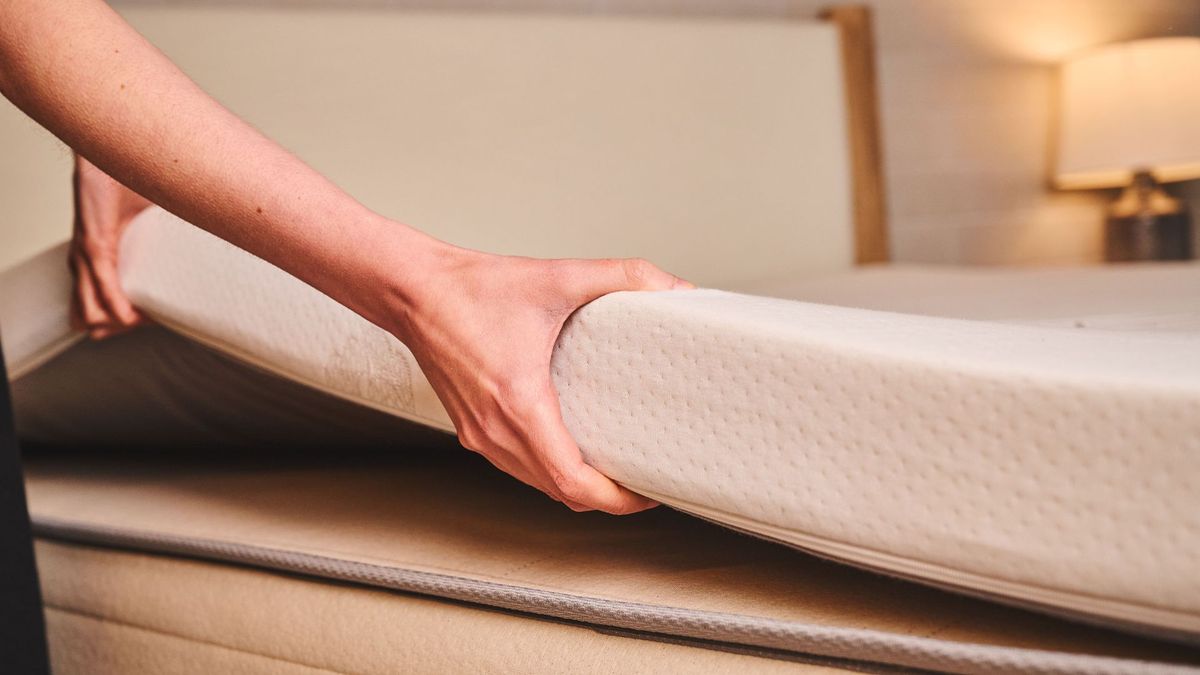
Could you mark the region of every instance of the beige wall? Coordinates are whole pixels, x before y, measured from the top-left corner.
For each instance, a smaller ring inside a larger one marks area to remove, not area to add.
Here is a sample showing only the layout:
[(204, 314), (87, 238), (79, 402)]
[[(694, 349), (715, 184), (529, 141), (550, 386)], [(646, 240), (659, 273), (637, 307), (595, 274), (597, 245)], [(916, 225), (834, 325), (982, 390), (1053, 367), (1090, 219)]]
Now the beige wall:
[[(1166, 34), (1200, 34), (1200, 2), (1189, 0), (867, 0), (877, 11), (888, 202), (895, 258), (902, 261), (974, 263), (1067, 263), (1097, 260), (1100, 248), (1099, 231), (1106, 193), (1056, 193), (1046, 188), (1054, 96), (1055, 62), (1064, 55), (1092, 44)], [(774, 16), (811, 15), (830, 0), (357, 0), (361, 5), (409, 7), (528, 9), (580, 12), (666, 13)], [(245, 0), (248, 4), (319, 5), (335, 0)], [(1200, 216), (1200, 184), (1178, 186)], [(115, 1), (120, 5), (151, 4), (164, 0)]]
[[(904, 261), (970, 263), (1075, 263), (1100, 258), (1100, 227), (1108, 194), (1095, 192), (1061, 193), (1046, 188), (1055, 90), (1055, 63), (1065, 55), (1094, 44), (1170, 34), (1200, 35), (1200, 3), (1196, 0), (864, 0), (877, 11), (888, 202), (895, 259)], [(478, 8), (583, 12), (668, 13), (768, 16), (810, 16), (833, 0), (342, 0), (377, 6)], [(1200, 216), (1200, 188), (1193, 184), (1175, 188), (1189, 197)], [(249, 0), (277, 4), (319, 4), (332, 0)]]
[[(120, 7), (125, 17), (211, 94), (377, 212), (417, 225), (436, 237), (481, 250), (542, 257), (645, 257), (697, 284), (732, 288), (762, 278), (845, 269), (853, 263), (847, 148), (837, 29), (818, 21), (749, 21), (570, 16), (565, 14), (429, 13), (368, 9), (309, 9), (190, 4)], [(67, 156), (9, 110), (0, 109), (0, 165), (13, 171), (0, 185), (0, 228), (13, 228), (16, 239), (0, 238), (0, 269), (63, 236), (70, 220)]]
[(1099, 258), (1101, 225), (1107, 193), (1056, 193), (1046, 188), (1056, 80), (1055, 61), (1087, 45), (1167, 34), (1200, 34), (1200, 2), (1188, 0), (877, 0), (884, 129), (891, 222), (897, 257), (905, 260), (963, 262), (1080, 262)]
[[(894, 257), (901, 261), (964, 263), (1080, 263), (1100, 259), (1103, 211), (1110, 192), (1054, 192), (1047, 188), (1057, 63), (1064, 56), (1091, 45), (1159, 35), (1200, 35), (1200, 0), (864, 0), (875, 8), (889, 215)], [(836, 0), (457, 0), (457, 5), (604, 11), (675, 12), (776, 16), (811, 15)], [(1200, 218), (1200, 186), (1195, 182), (1175, 189), (1189, 197)], [(415, 0), (390, 0), (390, 4), (417, 4)]]

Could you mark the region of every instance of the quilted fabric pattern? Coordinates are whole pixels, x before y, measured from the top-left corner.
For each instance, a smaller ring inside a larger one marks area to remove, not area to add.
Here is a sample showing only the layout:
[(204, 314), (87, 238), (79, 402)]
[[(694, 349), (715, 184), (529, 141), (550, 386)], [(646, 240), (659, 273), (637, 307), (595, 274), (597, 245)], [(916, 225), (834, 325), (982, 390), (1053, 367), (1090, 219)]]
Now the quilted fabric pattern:
[[(566, 418), (592, 463), (622, 482), (719, 521), (840, 557), (906, 574), (1021, 595), (1017, 585), (1119, 599), (1193, 612), (1200, 593), (1197, 552), (1182, 534), (1198, 528), (1194, 460), (1200, 452), (1200, 407), (1195, 378), (1196, 348), (1190, 340), (1162, 338), (1129, 341), (1109, 335), (894, 315), (706, 292), (691, 298), (642, 295), (603, 298), (576, 317), (561, 341), (554, 364)], [(990, 579), (954, 578), (958, 572)], [(939, 573), (914, 563), (937, 564)]]
[[(1189, 633), (1200, 633), (1200, 464), (1200, 344), (1188, 335), (993, 324), (833, 307), (705, 290), (679, 293), (613, 294), (578, 311), (564, 331), (552, 365), (565, 417), (591, 463), (632, 488), (727, 525), (852, 562), (919, 579), (1062, 610)], [(127, 236), (122, 277), (134, 299), (164, 323), (220, 350), (348, 399), (447, 430), (450, 423), (404, 346), (300, 281), (156, 209), (138, 219)]]

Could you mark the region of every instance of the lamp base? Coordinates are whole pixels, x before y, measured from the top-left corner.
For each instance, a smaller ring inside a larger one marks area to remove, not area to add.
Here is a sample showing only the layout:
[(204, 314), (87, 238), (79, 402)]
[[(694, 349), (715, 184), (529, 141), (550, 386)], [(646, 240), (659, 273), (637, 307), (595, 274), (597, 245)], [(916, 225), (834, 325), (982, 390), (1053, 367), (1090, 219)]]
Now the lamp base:
[(1110, 216), (1106, 222), (1105, 258), (1110, 262), (1150, 261), (1159, 260), (1190, 260), (1193, 256), (1192, 222), (1187, 211), (1177, 214), (1152, 216), (1148, 218), (1139, 216), (1129, 217)]
[(1149, 172), (1137, 172), (1132, 183), (1111, 207), (1106, 224), (1105, 239), (1106, 259), (1111, 262), (1121, 262), (1167, 260), (1187, 260), (1193, 258), (1193, 237), (1190, 213), (1180, 201), (1167, 195)]

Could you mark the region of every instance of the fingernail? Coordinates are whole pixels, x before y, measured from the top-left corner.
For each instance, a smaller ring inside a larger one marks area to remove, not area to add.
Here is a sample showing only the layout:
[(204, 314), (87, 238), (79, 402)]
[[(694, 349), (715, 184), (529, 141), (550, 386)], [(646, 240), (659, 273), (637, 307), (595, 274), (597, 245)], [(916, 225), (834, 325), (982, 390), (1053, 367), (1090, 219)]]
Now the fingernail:
[(690, 282), (676, 276), (672, 289), (685, 290), (691, 290), (696, 288), (696, 286)]

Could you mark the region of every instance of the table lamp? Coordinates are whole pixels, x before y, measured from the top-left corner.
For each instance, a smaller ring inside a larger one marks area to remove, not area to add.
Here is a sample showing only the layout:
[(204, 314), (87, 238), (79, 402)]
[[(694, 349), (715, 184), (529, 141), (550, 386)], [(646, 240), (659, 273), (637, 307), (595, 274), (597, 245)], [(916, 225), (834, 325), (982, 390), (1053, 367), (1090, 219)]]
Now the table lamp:
[(1200, 178), (1200, 37), (1168, 37), (1105, 45), (1080, 54), (1062, 64), (1059, 139), (1054, 184), (1063, 189), (1126, 188), (1110, 206), (1106, 226), (1106, 259), (1113, 261), (1184, 259), (1192, 258), (1191, 218), (1185, 205), (1162, 190), (1162, 183)]

